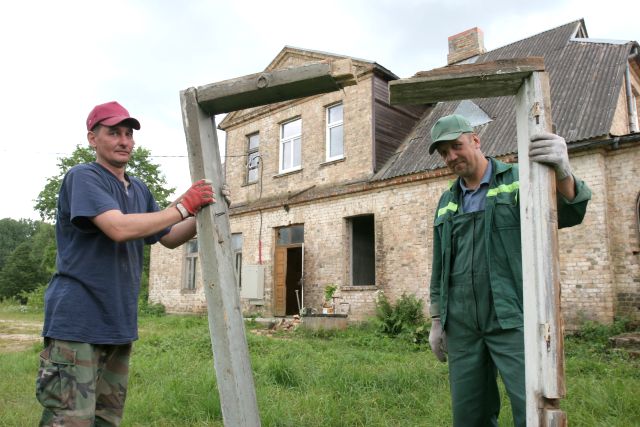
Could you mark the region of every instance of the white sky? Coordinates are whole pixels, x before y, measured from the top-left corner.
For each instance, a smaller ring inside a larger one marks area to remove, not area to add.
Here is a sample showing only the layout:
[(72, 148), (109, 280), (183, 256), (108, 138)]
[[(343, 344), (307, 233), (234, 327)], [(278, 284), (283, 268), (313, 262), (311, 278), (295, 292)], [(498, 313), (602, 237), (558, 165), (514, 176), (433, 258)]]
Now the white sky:
[[(584, 17), (589, 37), (601, 39), (640, 40), (637, 22), (639, 11), (637, 0), (527, 0), (315, 0), (229, 1), (112, 0), (108, 2), (91, 1), (11, 0), (0, 3), (0, 157), (5, 162), (0, 169), (1, 194), (0, 217), (40, 219), (32, 207), (47, 178), (57, 174), (57, 158), (71, 154), (77, 144), (86, 145), (85, 119), (95, 104), (116, 100), (141, 122), (142, 129), (135, 134), (136, 143), (151, 150), (153, 156), (186, 156), (186, 148), (179, 101), (180, 90), (262, 71), (285, 45), (335, 53), (375, 61), (401, 77), (410, 77), (416, 72), (446, 65), (447, 37), (476, 26), (483, 29), (487, 51)], [(190, 183), (186, 157), (153, 157), (161, 165), (169, 186), (183, 192)]]

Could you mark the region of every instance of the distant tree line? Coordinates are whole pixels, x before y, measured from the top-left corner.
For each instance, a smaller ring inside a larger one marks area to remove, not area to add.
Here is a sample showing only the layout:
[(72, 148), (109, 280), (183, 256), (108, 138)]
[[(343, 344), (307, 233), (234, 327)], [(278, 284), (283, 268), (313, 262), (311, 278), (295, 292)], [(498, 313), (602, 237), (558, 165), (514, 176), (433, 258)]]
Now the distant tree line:
[[(70, 156), (58, 159), (59, 171), (57, 175), (50, 177), (35, 201), (34, 210), (39, 213), (42, 221), (36, 221), (28, 219), (14, 219), (8, 218), (0, 219), (0, 300), (14, 297), (22, 303), (26, 303), (26, 294), (46, 285), (55, 271), (55, 266), (57, 253), (54, 222), (56, 217), (57, 196), (64, 175), (72, 167), (78, 164), (94, 161), (95, 156), (91, 148), (78, 145)], [(157, 164), (151, 163), (149, 150), (138, 146), (133, 152), (126, 172), (145, 182), (161, 208), (169, 205), (168, 197), (175, 189), (166, 187), (166, 181)], [(149, 251), (147, 247), (145, 254), (141, 297), (146, 298), (149, 261)]]

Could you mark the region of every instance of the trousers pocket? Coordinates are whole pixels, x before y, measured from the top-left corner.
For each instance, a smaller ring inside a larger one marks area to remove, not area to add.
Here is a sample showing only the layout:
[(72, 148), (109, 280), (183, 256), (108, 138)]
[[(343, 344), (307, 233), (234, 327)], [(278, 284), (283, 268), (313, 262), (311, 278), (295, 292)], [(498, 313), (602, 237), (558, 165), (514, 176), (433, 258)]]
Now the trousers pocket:
[(74, 371), (76, 360), (76, 350), (68, 347), (55, 340), (51, 340), (47, 346), (40, 354), (40, 363), (36, 385), (36, 397), (43, 407), (55, 409), (74, 409), (69, 407), (70, 402), (72, 402), (75, 394), (76, 382)]

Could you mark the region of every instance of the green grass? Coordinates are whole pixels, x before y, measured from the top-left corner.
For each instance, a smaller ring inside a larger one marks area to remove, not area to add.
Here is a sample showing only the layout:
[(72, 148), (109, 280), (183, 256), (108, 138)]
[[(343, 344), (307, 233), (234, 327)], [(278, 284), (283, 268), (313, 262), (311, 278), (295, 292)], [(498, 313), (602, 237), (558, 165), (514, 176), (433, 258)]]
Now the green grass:
[[(294, 333), (279, 333), (272, 337), (247, 333), (262, 426), (451, 426), (450, 404), (446, 364), (438, 363), (426, 346), (418, 347), (406, 340), (381, 337), (371, 327), (362, 326), (336, 332), (313, 332), (299, 330)], [(161, 317), (143, 317), (140, 324), (141, 338), (134, 346), (128, 397), (123, 426), (222, 426), (222, 422), (206, 318), (195, 316), (165, 316)], [(640, 426), (640, 363), (621, 351), (612, 350), (606, 346), (606, 334), (596, 337), (567, 338), (565, 347), (568, 394), (562, 401), (562, 409), (567, 412), (570, 426)], [(37, 425), (41, 409), (33, 396), (40, 346), (34, 345), (25, 350), (11, 353), (0, 353), (0, 426)], [(5, 313), (5, 307), (0, 307), (0, 318), (35, 320), (33, 313)], [(512, 426), (508, 402), (503, 390), (503, 408), (500, 426)]]

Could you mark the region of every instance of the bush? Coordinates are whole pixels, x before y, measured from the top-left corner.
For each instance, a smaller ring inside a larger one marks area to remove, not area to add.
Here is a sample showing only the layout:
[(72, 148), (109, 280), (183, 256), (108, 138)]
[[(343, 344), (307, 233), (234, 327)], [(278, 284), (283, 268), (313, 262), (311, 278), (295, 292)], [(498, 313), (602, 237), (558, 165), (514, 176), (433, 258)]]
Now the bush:
[(44, 310), (44, 295), (48, 285), (44, 284), (31, 291), (22, 291), (19, 295), (20, 300), (26, 303), (29, 308), (35, 310)]
[(622, 318), (616, 318), (612, 324), (604, 324), (589, 320), (585, 321), (574, 335), (576, 337), (584, 340), (593, 341), (606, 342), (609, 337), (634, 330), (634, 325), (629, 318), (624, 317)]
[(376, 300), (376, 322), (378, 326), (378, 331), (391, 336), (397, 336), (403, 334), (408, 335), (412, 342), (419, 344), (425, 342), (425, 338), (428, 334), (423, 309), (423, 301), (417, 298), (413, 295), (408, 295), (404, 294), (397, 300), (395, 305), (391, 304), (385, 294), (380, 292)]
[(139, 314), (144, 315), (155, 317), (163, 317), (166, 313), (166, 309), (164, 305), (159, 303), (149, 303), (145, 300), (139, 302)]

